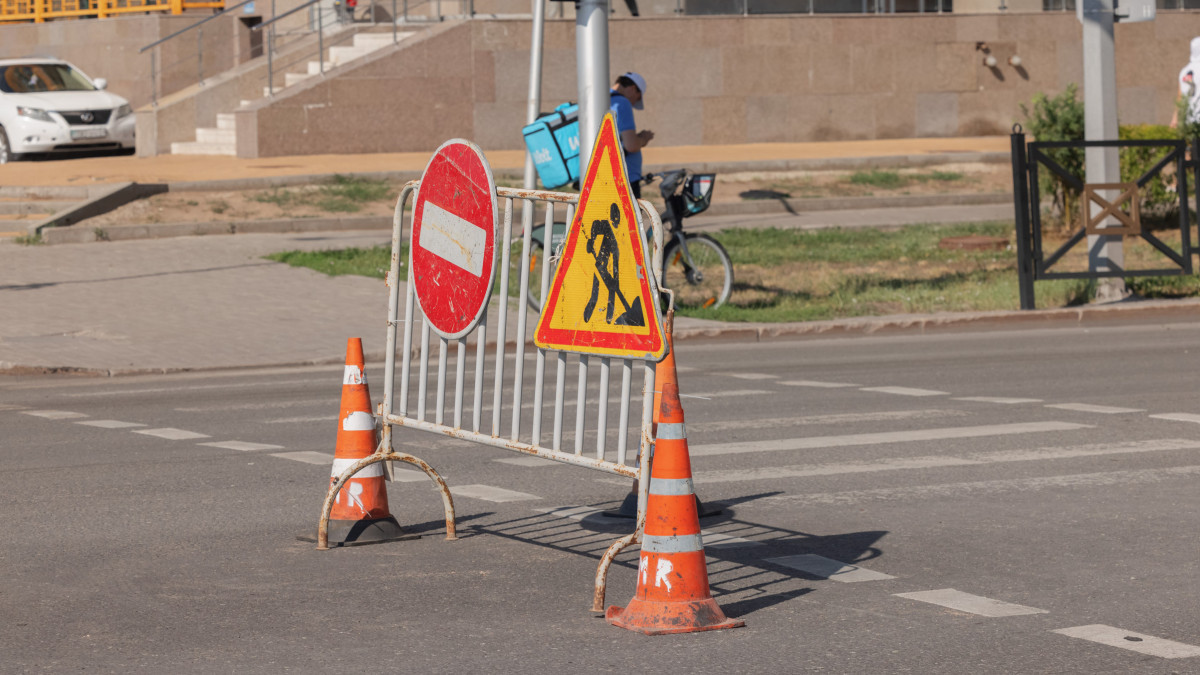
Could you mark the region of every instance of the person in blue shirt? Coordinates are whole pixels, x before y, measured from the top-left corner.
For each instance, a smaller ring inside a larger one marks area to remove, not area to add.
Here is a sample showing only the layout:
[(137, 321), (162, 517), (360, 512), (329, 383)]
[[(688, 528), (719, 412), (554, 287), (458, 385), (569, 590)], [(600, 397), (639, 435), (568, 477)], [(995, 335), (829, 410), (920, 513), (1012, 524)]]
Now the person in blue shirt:
[(637, 131), (633, 110), (643, 110), (643, 99), (646, 89), (645, 79), (637, 72), (627, 72), (618, 77), (610, 93), (610, 106), (623, 149), (625, 161), (632, 192), (636, 200), (641, 198), (640, 181), (642, 177), (642, 158), (641, 149), (654, 138), (654, 132), (647, 130)]

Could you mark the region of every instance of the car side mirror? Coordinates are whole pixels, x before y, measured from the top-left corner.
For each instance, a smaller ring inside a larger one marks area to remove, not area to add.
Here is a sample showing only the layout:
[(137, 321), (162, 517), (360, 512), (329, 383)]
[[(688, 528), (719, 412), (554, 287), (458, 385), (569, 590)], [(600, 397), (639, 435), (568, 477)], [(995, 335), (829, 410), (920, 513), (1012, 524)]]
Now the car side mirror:
[(105, 78), (96, 78), (93, 82), (95, 86), (98, 90), (102, 90), (106, 89), (108, 83)]

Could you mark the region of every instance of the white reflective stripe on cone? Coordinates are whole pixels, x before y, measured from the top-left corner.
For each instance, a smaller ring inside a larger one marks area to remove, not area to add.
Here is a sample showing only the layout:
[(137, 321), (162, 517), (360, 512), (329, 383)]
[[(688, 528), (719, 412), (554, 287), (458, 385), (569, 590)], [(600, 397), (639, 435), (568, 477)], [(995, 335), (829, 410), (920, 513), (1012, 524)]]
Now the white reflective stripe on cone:
[(677, 479), (670, 479), (656, 478), (652, 477), (649, 488), (649, 494), (661, 496), (674, 496), (695, 495), (693, 483), (691, 478)]
[(704, 550), (701, 535), (697, 534), (667, 536), (643, 535), (641, 547), (642, 552), (663, 553), (682, 553), (700, 551)]
[(375, 428), (375, 417), (369, 413), (361, 411), (353, 411), (342, 421), (342, 428), (346, 431), (373, 431)]
[(661, 440), (686, 440), (685, 423), (659, 423), (657, 429), (656, 439)]
[[(383, 472), (382, 463), (377, 462), (366, 467), (354, 475), (354, 478), (364, 478), (383, 477)], [(335, 458), (332, 466), (331, 477), (337, 477), (361, 459), (349, 459)]]
[(366, 384), (365, 374), (357, 365), (345, 365), (343, 384), (346, 385), (355, 385)]

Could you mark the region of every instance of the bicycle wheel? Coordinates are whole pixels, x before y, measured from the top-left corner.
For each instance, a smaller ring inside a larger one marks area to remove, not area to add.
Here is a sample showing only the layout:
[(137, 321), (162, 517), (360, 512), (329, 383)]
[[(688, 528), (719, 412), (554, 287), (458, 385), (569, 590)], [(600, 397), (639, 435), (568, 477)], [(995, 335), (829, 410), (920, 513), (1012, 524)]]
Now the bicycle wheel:
[(726, 251), (717, 241), (704, 234), (685, 233), (687, 253), (686, 257), (678, 239), (674, 237), (664, 250), (664, 265), (662, 281), (664, 287), (674, 292), (676, 306), (684, 308), (717, 308), (729, 299), (732, 289), (733, 275), (732, 264)]
[[(529, 307), (536, 313), (540, 313), (542, 305), (541, 288), (542, 269), (545, 257), (543, 245), (538, 240), (532, 240), (531, 245), (529, 264), (529, 291), (526, 299)], [(519, 290), (521, 267), (521, 256), (522, 242), (518, 240), (513, 243), (510, 255), (509, 279), (510, 296), (515, 298)]]

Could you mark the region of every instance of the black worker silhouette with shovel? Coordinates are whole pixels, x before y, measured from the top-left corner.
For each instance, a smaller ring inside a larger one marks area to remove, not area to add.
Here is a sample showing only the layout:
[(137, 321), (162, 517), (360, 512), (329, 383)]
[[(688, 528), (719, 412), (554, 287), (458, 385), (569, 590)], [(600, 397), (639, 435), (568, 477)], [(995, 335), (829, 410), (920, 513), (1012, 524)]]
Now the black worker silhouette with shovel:
[[(621, 291), (619, 280), (619, 251), (615, 230), (620, 226), (621, 214), (617, 204), (613, 203), (610, 208), (610, 220), (593, 220), (586, 249), (595, 259), (596, 269), (590, 297), (584, 309), (583, 318), (586, 323), (590, 321), (600, 297), (600, 287), (602, 282), (608, 293), (605, 317), (606, 322), (610, 325), (637, 326), (646, 326), (645, 319), (640, 302), (632, 306)], [(626, 310), (614, 320), (614, 312), (618, 298)]]

